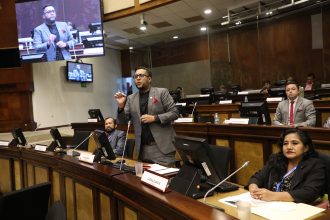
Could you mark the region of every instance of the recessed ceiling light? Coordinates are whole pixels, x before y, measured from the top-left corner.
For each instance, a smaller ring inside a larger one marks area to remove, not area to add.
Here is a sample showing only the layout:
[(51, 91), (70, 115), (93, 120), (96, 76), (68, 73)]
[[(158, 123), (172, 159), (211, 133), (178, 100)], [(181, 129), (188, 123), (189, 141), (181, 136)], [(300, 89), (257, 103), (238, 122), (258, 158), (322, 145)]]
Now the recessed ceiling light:
[(212, 12), (212, 10), (210, 9), (205, 9), (204, 12), (204, 14), (211, 14)]
[(206, 31), (207, 29), (207, 27), (201, 27), (200, 30), (202, 31)]
[(173, 39), (178, 39), (180, 37), (177, 36), (173, 36)]
[(135, 47), (131, 46), (130, 45), (129, 50), (133, 50), (134, 48)]

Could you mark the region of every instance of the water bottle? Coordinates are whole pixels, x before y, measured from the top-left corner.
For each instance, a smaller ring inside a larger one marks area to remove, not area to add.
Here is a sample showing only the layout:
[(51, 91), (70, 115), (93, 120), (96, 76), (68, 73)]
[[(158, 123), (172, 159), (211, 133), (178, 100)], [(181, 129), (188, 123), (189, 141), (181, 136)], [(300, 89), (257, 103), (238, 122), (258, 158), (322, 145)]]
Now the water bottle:
[(214, 124), (219, 124), (220, 121), (218, 113), (215, 113), (214, 116)]
[(245, 95), (244, 102), (248, 102), (248, 100), (247, 95), (246, 97)]

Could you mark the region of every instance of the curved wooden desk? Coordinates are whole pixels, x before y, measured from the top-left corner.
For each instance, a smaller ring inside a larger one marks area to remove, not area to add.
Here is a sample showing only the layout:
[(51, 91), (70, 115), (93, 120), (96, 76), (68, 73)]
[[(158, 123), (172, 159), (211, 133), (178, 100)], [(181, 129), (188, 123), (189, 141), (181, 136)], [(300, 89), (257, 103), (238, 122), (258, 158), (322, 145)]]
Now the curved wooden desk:
[(8, 192), (43, 182), (50, 181), (52, 184), (52, 191), (50, 201), (51, 205), (54, 201), (60, 200), (64, 203), (67, 211), (67, 219), (91, 220), (92, 219), (236, 219), (229, 215), (189, 198), (175, 192), (171, 192), (163, 194), (142, 184), (139, 178), (131, 174), (123, 173), (118, 170), (96, 163), (92, 164), (88, 164), (80, 162), (75, 158), (65, 155), (61, 155), (48, 152), (37, 152), (32, 149), (0, 147), (0, 193)]

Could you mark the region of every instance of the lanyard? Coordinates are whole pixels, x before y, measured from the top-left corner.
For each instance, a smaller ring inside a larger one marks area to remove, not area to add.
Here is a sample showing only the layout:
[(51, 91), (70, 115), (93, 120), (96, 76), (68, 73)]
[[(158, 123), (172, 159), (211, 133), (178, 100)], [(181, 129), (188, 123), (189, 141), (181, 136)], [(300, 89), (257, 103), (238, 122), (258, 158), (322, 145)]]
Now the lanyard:
[(285, 174), (280, 182), (277, 183), (276, 188), (276, 192), (279, 192), (281, 184), (283, 183), (284, 179), (296, 170), (297, 166), (294, 167)]

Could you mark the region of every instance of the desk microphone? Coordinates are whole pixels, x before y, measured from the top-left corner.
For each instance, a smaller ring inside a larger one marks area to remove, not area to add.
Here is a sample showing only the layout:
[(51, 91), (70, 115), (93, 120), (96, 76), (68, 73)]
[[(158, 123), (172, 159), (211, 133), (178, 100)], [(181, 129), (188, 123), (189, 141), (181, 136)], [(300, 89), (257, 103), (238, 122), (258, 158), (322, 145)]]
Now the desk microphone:
[(122, 154), (122, 156), (120, 164), (120, 170), (122, 170), (123, 160), (124, 162), (123, 158), (126, 150), (126, 146), (127, 142), (129, 129), (130, 127), (131, 122), (129, 119), (127, 127), (126, 136), (125, 140), (124, 147)]
[(228, 176), (226, 178), (219, 182), (219, 183), (209, 190), (208, 190), (204, 196), (203, 201), (204, 204), (205, 202), (205, 200), (208, 194), (213, 191), (219, 186), (222, 184), (231, 177), (243, 168), (247, 166), (250, 162), (251, 161), (246, 161), (243, 165)]
[(27, 141), (26, 142), (26, 146), (30, 145), (31, 147), (32, 145), (29, 144), (29, 142), (34, 135), (35, 137), (35, 133), (38, 129), (39, 127), (40, 129), (41, 124), (37, 124), (37, 126), (29, 137)]
[(197, 102), (195, 102), (194, 105), (193, 109), (191, 115), (192, 113), (192, 118), (197, 104)]
[(87, 137), (75, 147), (72, 149), (72, 156), (75, 157), (73, 156), (78, 156), (81, 154), (79, 152), (73, 151), (75, 150), (88, 140), (94, 133), (95, 132), (91, 132), (91, 134)]

